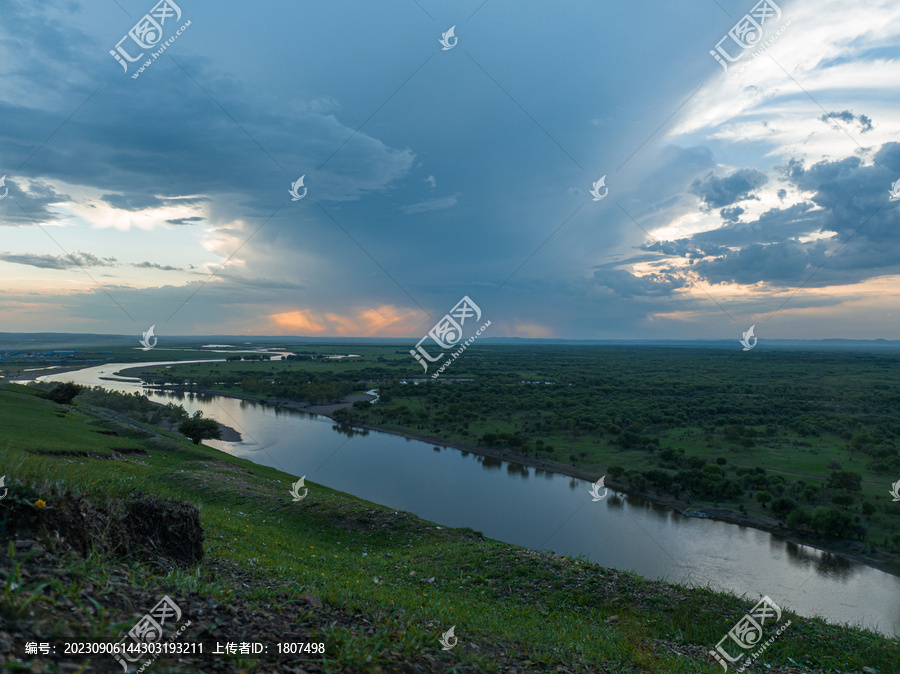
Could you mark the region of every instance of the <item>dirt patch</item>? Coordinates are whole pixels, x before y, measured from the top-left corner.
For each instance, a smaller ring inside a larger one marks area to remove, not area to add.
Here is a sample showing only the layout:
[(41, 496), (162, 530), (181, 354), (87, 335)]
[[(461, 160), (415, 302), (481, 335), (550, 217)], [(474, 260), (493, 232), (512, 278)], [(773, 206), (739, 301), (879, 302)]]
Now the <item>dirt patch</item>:
[[(95, 500), (69, 492), (45, 494), (33, 489), (18, 488), (16, 497), (0, 501), (0, 532), (10, 537), (42, 540), (48, 547), (74, 551), (85, 556), (93, 549), (116, 556), (136, 558), (146, 562), (159, 559), (183, 566), (195, 565), (203, 556), (203, 535), (198, 508), (190, 504), (142, 495), (136, 495), (123, 500)], [(34, 506), (39, 500), (46, 505), (40, 508)], [(0, 546), (0, 555), (6, 554)]]
[(116, 447), (111, 447), (110, 451), (126, 455), (147, 455), (147, 451), (142, 448)]
[(131, 553), (135, 554), (151, 546), (154, 552), (183, 566), (188, 566), (199, 562), (203, 555), (203, 535), (199, 512), (196, 506), (182, 502), (172, 501), (165, 502), (153, 497), (148, 497), (128, 503), (128, 514), (123, 523), (133, 533), (127, 543)]
[(30, 450), (30, 453), (42, 456), (75, 457), (82, 458), (105, 459), (111, 458), (107, 455), (102, 455), (91, 452), (87, 452), (68, 450)]
[(98, 454), (93, 452), (89, 452), (69, 450), (30, 450), (30, 453), (43, 456), (72, 457), (106, 460), (121, 458), (121, 455), (147, 455), (147, 451), (141, 448), (117, 447), (115, 448), (109, 448), (111, 454)]

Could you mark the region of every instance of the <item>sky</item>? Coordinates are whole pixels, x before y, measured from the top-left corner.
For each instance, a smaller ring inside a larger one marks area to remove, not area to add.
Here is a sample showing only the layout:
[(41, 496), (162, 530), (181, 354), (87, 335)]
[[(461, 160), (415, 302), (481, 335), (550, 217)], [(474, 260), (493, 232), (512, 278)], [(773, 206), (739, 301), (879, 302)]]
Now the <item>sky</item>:
[(470, 0), (239, 2), (103, 0), (44, 3), (4, 0), (0, 41), (0, 264), (0, 331), (136, 334), (155, 324), (157, 335), (274, 335), (318, 337), (420, 337), (467, 295), (491, 324), (484, 336), (585, 339), (738, 339), (752, 324), (759, 339), (899, 339), (900, 214), (889, 192), (900, 177), (900, 5), (890, 2), (691, 0), (620, 3), (575, 0), (553, 3)]

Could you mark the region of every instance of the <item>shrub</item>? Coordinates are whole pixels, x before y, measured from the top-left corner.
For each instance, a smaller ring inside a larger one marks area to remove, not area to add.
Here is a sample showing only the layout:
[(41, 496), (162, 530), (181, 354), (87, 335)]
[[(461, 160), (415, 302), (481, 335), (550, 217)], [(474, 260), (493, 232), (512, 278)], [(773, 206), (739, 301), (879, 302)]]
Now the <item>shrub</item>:
[(771, 507), (771, 512), (781, 519), (785, 519), (799, 506), (796, 502), (788, 498), (778, 498), (773, 501)]
[(39, 393), (38, 396), (60, 404), (70, 405), (75, 397), (81, 392), (83, 387), (71, 382), (65, 382), (57, 385), (51, 391)]
[(808, 529), (812, 521), (812, 513), (806, 507), (798, 507), (791, 512), (787, 517), (786, 523), (789, 528), (797, 530), (801, 530)]

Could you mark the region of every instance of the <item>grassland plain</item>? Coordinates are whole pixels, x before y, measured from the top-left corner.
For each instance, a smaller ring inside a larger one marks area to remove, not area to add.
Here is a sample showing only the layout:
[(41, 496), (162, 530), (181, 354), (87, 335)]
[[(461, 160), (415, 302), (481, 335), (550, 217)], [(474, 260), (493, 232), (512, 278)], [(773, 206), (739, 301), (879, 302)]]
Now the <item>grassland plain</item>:
[(177, 382), (177, 388), (268, 399), (329, 403), (377, 385), (381, 395), (376, 405), (359, 402), (328, 414), (340, 422), (388, 431), (592, 480), (607, 474), (611, 485), (678, 509), (772, 531), (895, 573), (900, 572), (900, 510), (889, 495), (892, 483), (900, 479), (900, 356), (890, 351), (813, 350), (786, 349), (745, 353), (721, 348), (566, 346), (488, 346), (477, 344), (454, 364), (453, 379), (414, 381), (419, 366), (401, 346), (353, 347), (359, 358), (327, 359), (335, 346), (297, 347), (297, 361), (190, 364), (142, 370), (142, 376), (159, 383)]
[[(651, 581), (590, 563), (497, 543), (471, 530), (440, 528), (407, 513), (395, 512), (310, 482), (308, 498), (294, 503), (287, 488), (296, 477), (228, 455), (161, 430), (137, 429), (83, 405), (65, 406), (35, 397), (29, 387), (8, 386), (0, 391), (0, 460), (10, 494), (0, 502), (0, 650), (3, 672), (122, 671), (112, 659), (59, 661), (15, 655), (15, 640), (117, 640), (164, 595), (172, 596), (192, 623), (183, 638), (190, 641), (260, 641), (270, 646), (263, 657), (191, 655), (158, 660), (152, 667), (157, 672), (720, 672), (706, 653), (757, 600)], [(792, 623), (753, 668), (775, 672), (896, 672), (900, 642), (877, 634), (787, 614)], [(324, 642), (324, 656), (280, 656), (271, 651), (280, 642)], [(460, 641), (451, 651), (442, 651), (438, 637), (452, 625)]]

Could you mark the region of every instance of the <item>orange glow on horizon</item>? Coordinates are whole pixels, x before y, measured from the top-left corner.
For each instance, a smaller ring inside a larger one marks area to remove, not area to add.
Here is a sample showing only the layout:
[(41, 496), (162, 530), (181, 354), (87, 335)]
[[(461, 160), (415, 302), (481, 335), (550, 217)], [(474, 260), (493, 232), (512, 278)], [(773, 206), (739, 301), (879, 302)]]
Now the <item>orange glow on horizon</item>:
[(277, 334), (323, 334), (347, 337), (407, 337), (413, 335), (421, 322), (420, 312), (409, 309), (401, 309), (391, 305), (383, 305), (376, 308), (363, 308), (350, 313), (342, 314), (331, 312), (320, 314), (308, 309), (273, 314), (268, 317)]

